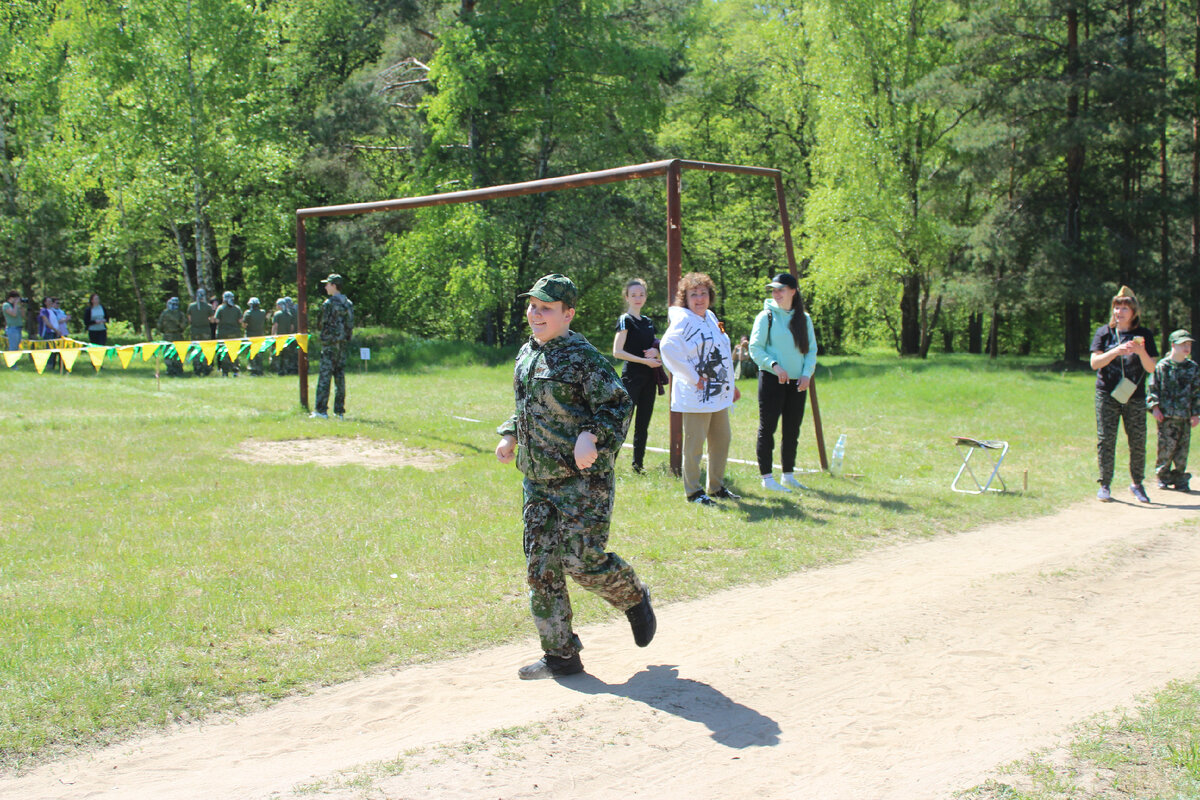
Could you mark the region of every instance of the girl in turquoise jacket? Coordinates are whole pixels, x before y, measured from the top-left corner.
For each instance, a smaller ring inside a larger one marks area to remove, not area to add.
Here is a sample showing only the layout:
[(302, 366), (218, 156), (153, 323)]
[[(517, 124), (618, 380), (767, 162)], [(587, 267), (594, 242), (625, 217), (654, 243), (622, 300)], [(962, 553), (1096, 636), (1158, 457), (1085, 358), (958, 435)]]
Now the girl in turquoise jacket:
[[(755, 320), (750, 340), (750, 354), (759, 369), (758, 385), (759, 419), (756, 450), (763, 488), (773, 491), (786, 492), (803, 487), (794, 475), (799, 432), (805, 410), (808, 387), (816, 366), (817, 343), (811, 317), (806, 311), (796, 278), (789, 273), (778, 273), (768, 286), (772, 294)], [(782, 418), (780, 451), (783, 480), (777, 482), (773, 476), (774, 433)]]

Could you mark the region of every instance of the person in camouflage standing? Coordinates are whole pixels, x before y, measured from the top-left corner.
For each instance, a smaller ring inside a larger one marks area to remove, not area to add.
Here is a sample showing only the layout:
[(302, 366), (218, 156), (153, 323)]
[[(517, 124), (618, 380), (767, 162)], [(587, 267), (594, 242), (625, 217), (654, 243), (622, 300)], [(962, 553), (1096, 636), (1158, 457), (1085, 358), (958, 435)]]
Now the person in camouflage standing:
[[(242, 324), (244, 332), (247, 337), (265, 337), (267, 314), (261, 309), (259, 297), (251, 297), (248, 302), (249, 307), (242, 317)], [(249, 370), (251, 376), (260, 376), (264, 375), (263, 364), (264, 355), (260, 352), (249, 359)]]
[[(231, 291), (224, 291), (222, 301), (214, 315), (217, 327), (215, 334), (217, 338), (222, 340), (233, 339), (241, 340), (242, 334), (242, 310), (235, 304), (235, 294)], [(228, 347), (226, 355), (222, 359), (220, 365), (223, 376), (231, 375), (238, 377), (237, 357), (240, 346), (240, 340), (233, 348), (234, 352), (230, 356)]]
[[(182, 341), (186, 335), (189, 323), (188, 316), (181, 310), (178, 297), (172, 297), (167, 300), (166, 306), (157, 321), (157, 328), (161, 337), (168, 342)], [(187, 353), (173, 354), (168, 350), (164, 358), (168, 377), (184, 377), (182, 359)]]
[[(208, 341), (211, 337), (211, 309), (204, 289), (198, 288), (195, 294), (195, 302), (189, 305), (187, 311), (191, 339), (195, 341)], [(194, 375), (199, 376), (205, 376), (211, 373), (212, 367), (201, 352), (192, 359)], [(186, 353), (180, 355), (181, 359), (186, 358)]]
[[(276, 337), (286, 337), (296, 332), (296, 321), (288, 307), (287, 298), (278, 298), (276, 304), (277, 310), (272, 317), (271, 336)], [(295, 352), (296, 346), (294, 342), (284, 347), (274, 358), (273, 365), (277, 374), (282, 375), (296, 374), (297, 369)]]
[(570, 330), (578, 294), (572, 280), (558, 273), (541, 277), (524, 296), (529, 297), (526, 315), (532, 334), (517, 356), (514, 373), (515, 413), (496, 429), (501, 436), (495, 452), (499, 463), (515, 462), (524, 475), (524, 548), (532, 613), (544, 656), (517, 671), (521, 679), (553, 678), (582, 672), (581, 641), (572, 629), (572, 609), (564, 575), (626, 613), (637, 645), (648, 646), (657, 628), (649, 590), (629, 565), (616, 554), (606, 551), (615, 488), (613, 466), (629, 425), (633, 402), (610, 364), (582, 335)]
[(1156, 420), (1158, 427), (1156, 468), (1157, 486), (1161, 489), (1173, 488), (1185, 492), (1190, 490), (1190, 475), (1187, 471), (1191, 428), (1200, 424), (1200, 366), (1190, 359), (1193, 339), (1188, 331), (1181, 329), (1170, 334), (1171, 353), (1159, 361), (1147, 383), (1146, 405)]
[(317, 418), (327, 418), (331, 378), (335, 385), (334, 412), (338, 419), (343, 419), (345, 411), (345, 384), (344, 373), (347, 349), (353, 330), (353, 304), (342, 292), (344, 280), (340, 274), (333, 273), (321, 281), (329, 298), (322, 304), (320, 313), (321, 351), (315, 410), (311, 416)]

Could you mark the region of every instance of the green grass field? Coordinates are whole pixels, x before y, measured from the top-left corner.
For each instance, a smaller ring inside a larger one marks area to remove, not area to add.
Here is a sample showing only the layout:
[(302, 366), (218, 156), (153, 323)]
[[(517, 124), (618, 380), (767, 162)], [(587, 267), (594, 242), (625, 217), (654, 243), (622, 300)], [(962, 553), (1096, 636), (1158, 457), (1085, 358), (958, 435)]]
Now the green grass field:
[[(533, 636), (524, 590), (520, 532), (520, 475), (494, 461), (495, 427), (513, 408), (509, 362), (348, 373), (348, 420), (312, 421), (300, 410), (295, 378), (156, 379), (148, 363), (38, 376), (25, 360), (0, 376), (0, 440), (6, 444), (0, 483), (0, 602), (0, 767), (11, 772), (74, 748), (112, 741), (167, 722), (264, 702), (387, 667)], [(635, 476), (621, 459), (611, 543), (668, 603), (842, 559), (880, 543), (961, 531), (993, 520), (1043, 514), (1094, 495), (1093, 373), (1048, 371), (1040, 361), (953, 356), (910, 362), (884, 356), (822, 359), (816, 379), (827, 441), (847, 433), (846, 471), (862, 477), (801, 476), (811, 488), (801, 499), (762, 492), (752, 464), (731, 464), (727, 477), (745, 499), (720, 511), (687, 505), (662, 453), (647, 456), (647, 474)], [(275, 463), (252, 464), (233, 458), (246, 444), (322, 437), (354, 438), (446, 455), (446, 468), (317, 466), (280, 455)], [(949, 438), (956, 434), (1008, 439), (1013, 447), (1003, 468), (1011, 493), (971, 497), (948, 490), (963, 453)], [(756, 415), (754, 383), (741, 382), (745, 397), (733, 410), (733, 457), (753, 462)], [(617, 613), (591, 596), (575, 591), (577, 620), (585, 625)], [(810, 417), (802, 429), (800, 463), (808, 469), (819, 466)], [(651, 432), (651, 446), (667, 447), (667, 403), (661, 398)], [(1127, 462), (1123, 444), (1118, 447), (1118, 474)]]

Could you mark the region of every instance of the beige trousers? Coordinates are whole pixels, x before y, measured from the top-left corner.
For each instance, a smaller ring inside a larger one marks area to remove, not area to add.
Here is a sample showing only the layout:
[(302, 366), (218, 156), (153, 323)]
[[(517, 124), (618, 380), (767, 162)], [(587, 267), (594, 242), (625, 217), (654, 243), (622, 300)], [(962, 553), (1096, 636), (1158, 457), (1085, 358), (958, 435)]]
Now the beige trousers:
[(707, 493), (711, 495), (722, 488), (731, 437), (731, 430), (727, 408), (720, 411), (708, 413), (682, 412), (683, 425), (682, 470), (685, 492), (689, 497), (702, 489), (700, 479), (700, 459), (706, 439), (708, 444)]

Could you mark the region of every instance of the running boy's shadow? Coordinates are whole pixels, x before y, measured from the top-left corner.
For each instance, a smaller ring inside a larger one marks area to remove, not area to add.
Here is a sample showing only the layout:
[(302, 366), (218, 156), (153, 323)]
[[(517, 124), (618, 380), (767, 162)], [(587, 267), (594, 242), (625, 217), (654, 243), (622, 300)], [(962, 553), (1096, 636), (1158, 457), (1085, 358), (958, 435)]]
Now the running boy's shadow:
[(778, 745), (781, 729), (776, 721), (748, 707), (735, 702), (721, 692), (702, 682), (679, 678), (677, 666), (669, 665), (651, 665), (622, 684), (608, 684), (586, 673), (559, 680), (562, 686), (588, 694), (611, 694), (636, 700), (669, 713), (704, 724), (712, 731), (711, 738), (719, 743), (732, 748)]

